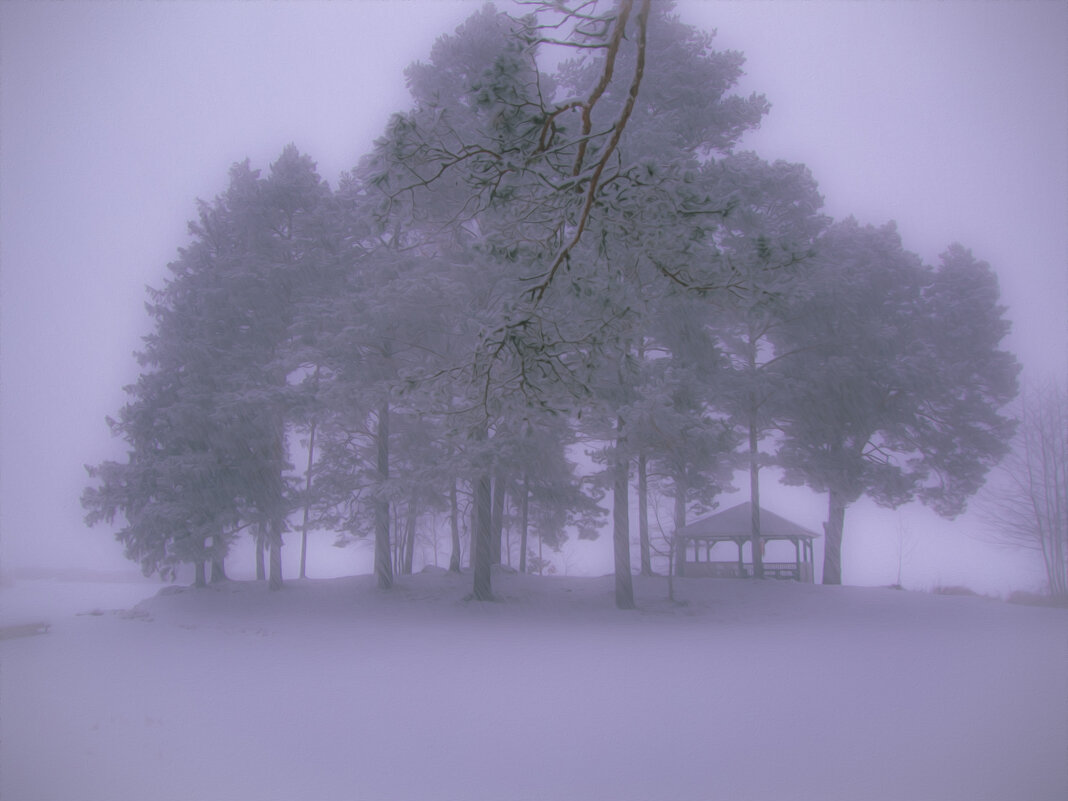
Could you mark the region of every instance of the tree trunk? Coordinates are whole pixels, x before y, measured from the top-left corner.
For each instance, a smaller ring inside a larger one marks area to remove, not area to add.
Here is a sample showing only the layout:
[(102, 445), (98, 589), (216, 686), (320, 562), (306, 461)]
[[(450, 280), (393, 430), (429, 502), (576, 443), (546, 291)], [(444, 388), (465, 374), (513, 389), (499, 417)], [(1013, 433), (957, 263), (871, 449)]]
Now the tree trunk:
[(459, 515), (456, 482), (454, 478), (450, 488), (450, 522), (451, 544), (450, 564), (449, 568), (450, 572), (461, 573), (461, 549), (459, 523)]
[(224, 582), (228, 580), (225, 570), (224, 557), (218, 556), (211, 559), (211, 571), (210, 582), (214, 584)]
[(685, 554), (679, 545), (679, 540), (676, 532), (686, 525), (687, 512), (686, 503), (687, 489), (684, 477), (677, 474), (674, 476), (675, 494), (674, 500), (673, 523), (674, 528), (669, 545), (669, 561), (671, 562), (669, 572), (669, 600), (674, 602), (674, 587), (673, 580), (676, 575), (682, 576), (680, 569), (680, 560), (684, 560)]
[(491, 523), (492, 527), (492, 559), (494, 564), (502, 564), (502, 547), (505, 498), (505, 481), (503, 475), (498, 471), (493, 482)]
[(254, 538), (255, 561), (256, 575), (256, 580), (261, 581), (266, 581), (266, 569), (264, 556), (266, 545), (264, 533), (262, 527), (258, 526)]
[[(749, 459), (751, 510), (751, 546), (753, 566), (753, 577), (759, 579), (764, 578), (763, 565), (763, 542), (761, 537), (760, 516), (759, 468), (758, 457), (758, 432), (754, 414), (750, 417), (749, 428)], [(752, 398), (750, 403), (756, 403)]]
[(675, 577), (676, 542), (676, 540), (673, 535), (668, 542), (668, 569), (667, 574), (668, 596), (668, 601), (673, 604), (676, 602), (675, 587), (674, 581)]
[(492, 501), (491, 478), (488, 472), (484, 472), (476, 479), (474, 498), (475, 503), (472, 548), (473, 598), (480, 601), (488, 601), (493, 600), (491, 580), (492, 550)]
[(825, 537), (824, 561), (822, 583), (826, 585), (840, 585), (842, 581), (841, 560), (841, 551), (846, 504), (842, 495), (832, 489), (829, 493), (828, 520), (824, 525)]
[[(310, 429), (306, 474), (305, 495), (303, 513), (299, 578), (306, 579), (307, 548), (310, 505), (311, 500), (310, 493), (312, 481), (312, 471), (314, 456), (314, 449), (317, 424), (313, 420)], [(318, 376), (318, 367), (316, 374)]]
[[(759, 468), (758, 454), (759, 432), (757, 415), (759, 408), (759, 403), (754, 390), (748, 394), (748, 432), (751, 512), (751, 525), (750, 538), (754, 578), (762, 579), (764, 575), (763, 566), (763, 542), (761, 537), (760, 522)], [(747, 364), (750, 381), (754, 381), (757, 375), (757, 357), (760, 335), (754, 320), (750, 315), (748, 330)], [(755, 277), (750, 274), (750, 294), (756, 295)]]
[[(614, 569), (615, 577), (615, 599), (617, 608), (622, 610), (635, 608), (631, 570), (629, 515), (629, 461), (624, 450), (624, 437), (618, 437), (616, 444), (616, 452), (614, 456), (613, 518)], [(618, 430), (622, 430), (623, 422), (621, 418), (618, 422)]]
[(520, 545), (519, 572), (524, 575), (527, 571), (527, 560), (529, 513), (529, 479), (528, 475), (524, 474), (520, 510)]
[(377, 475), (379, 483), (378, 494), (374, 502), (375, 535), (374, 558), (374, 568), (378, 589), (389, 589), (393, 583), (393, 573), (391, 557), (389, 516), (390, 512), (388, 499), (384, 493), (384, 486), (389, 477), (389, 401), (383, 401), (378, 409), (376, 438), (377, 442)]
[(646, 456), (643, 452), (638, 458), (637, 466), (638, 472), (638, 497), (640, 560), (640, 572), (644, 577), (653, 575), (651, 563), (651, 550), (648, 520), (648, 489)]
[(403, 546), (404, 534), (403, 529), (400, 525), (399, 512), (396, 503), (391, 503), (390, 508), (391, 530), (393, 532), (391, 544), (391, 566), (394, 576), (401, 575), (401, 554)]
[(418, 510), (414, 499), (409, 502), (406, 521), (402, 571), (405, 574), (412, 575), (414, 566), (414, 548), (416, 533), (416, 526)]
[(269, 542), (270, 553), (269, 558), (269, 575), (268, 588), (273, 591), (279, 590), (283, 587), (281, 554), (282, 540), (282, 525), (280, 521), (272, 521)]
[(688, 492), (688, 488), (685, 477), (677, 474), (673, 477), (674, 489), (674, 500), (673, 523), (676, 532), (687, 525), (687, 510), (686, 499)]
[(207, 585), (205, 565), (205, 560), (198, 559), (194, 562), (195, 570), (194, 586), (200, 588), (206, 587)]

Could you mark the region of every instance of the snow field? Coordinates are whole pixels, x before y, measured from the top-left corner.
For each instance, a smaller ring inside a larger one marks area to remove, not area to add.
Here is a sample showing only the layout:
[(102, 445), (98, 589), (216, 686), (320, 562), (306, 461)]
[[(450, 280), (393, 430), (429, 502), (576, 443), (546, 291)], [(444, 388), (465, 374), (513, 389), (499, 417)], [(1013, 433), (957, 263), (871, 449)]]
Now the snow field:
[(699, 579), (678, 581), (679, 607), (666, 603), (666, 580), (635, 578), (639, 612), (614, 611), (611, 579), (494, 576), (499, 603), (465, 602), (469, 576), (404, 576), (391, 593), (378, 593), (371, 577), (290, 583), (280, 594), (251, 583), (158, 595), (126, 614), (57, 617), (48, 635), (2, 641), (2, 799), (693, 799), (1062, 799), (1068, 788), (1068, 613), (971, 598), (930, 596), (884, 590)]

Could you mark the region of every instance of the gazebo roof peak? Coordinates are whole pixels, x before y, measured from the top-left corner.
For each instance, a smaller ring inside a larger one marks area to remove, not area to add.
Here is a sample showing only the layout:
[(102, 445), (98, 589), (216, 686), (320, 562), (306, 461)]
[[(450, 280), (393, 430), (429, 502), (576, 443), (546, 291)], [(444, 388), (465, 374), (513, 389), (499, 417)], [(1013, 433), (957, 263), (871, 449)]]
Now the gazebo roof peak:
[[(715, 540), (728, 540), (750, 536), (752, 503), (747, 501), (700, 519), (676, 531), (676, 536), (688, 539)], [(820, 535), (761, 507), (760, 512), (760, 525), (761, 539), (804, 539), (811, 540)]]

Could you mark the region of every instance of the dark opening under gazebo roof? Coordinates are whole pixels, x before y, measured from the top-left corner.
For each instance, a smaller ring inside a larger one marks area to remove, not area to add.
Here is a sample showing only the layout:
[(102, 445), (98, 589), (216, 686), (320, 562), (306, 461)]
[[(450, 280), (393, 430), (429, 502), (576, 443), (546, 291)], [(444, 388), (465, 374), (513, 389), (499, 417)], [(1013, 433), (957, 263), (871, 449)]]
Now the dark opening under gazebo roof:
[[(696, 521), (676, 531), (676, 536), (689, 540), (735, 540), (739, 538), (749, 538), (751, 531), (751, 502), (744, 502)], [(820, 535), (769, 511), (765, 508), (760, 509), (760, 527), (761, 539), (806, 540), (810, 541)]]

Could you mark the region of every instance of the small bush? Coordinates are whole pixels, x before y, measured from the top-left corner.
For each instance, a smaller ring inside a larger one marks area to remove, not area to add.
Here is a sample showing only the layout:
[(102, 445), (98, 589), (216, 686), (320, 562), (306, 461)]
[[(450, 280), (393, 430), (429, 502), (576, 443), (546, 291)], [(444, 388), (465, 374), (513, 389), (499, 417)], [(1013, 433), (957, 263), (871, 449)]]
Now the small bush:
[(957, 585), (951, 586), (939, 586), (932, 589), (932, 594), (944, 595), (963, 596), (980, 597), (979, 593), (966, 586)]

